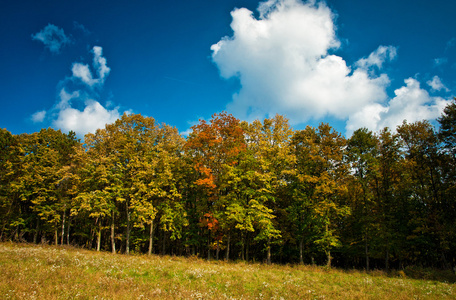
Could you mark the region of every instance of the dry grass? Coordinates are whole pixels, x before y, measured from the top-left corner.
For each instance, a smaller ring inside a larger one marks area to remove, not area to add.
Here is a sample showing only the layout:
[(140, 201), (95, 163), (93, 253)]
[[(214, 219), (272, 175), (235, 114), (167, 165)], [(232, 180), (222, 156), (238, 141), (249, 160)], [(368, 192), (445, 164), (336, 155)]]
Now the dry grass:
[(399, 277), (388, 277), (380, 272), (366, 273), (355, 271), (328, 270), (324, 268), (309, 266), (287, 266), (217, 262), (191, 258), (133, 255), (114, 255), (107, 253), (100, 253), (67, 247), (39, 246), (22, 244), (0, 243), (0, 299), (7, 299), (396, 299), (456, 299), (455, 284), (437, 281), (409, 279), (402, 272)]

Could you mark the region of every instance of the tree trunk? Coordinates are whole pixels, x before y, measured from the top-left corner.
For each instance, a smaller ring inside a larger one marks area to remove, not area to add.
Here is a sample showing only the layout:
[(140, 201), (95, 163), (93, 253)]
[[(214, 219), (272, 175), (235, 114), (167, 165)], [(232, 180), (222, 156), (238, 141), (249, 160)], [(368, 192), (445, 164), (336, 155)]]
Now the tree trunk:
[(217, 239), (217, 245), (216, 254), (216, 258), (217, 262), (219, 260), (219, 256), (220, 246), (219, 239)]
[(114, 254), (116, 253), (115, 240), (115, 222), (115, 216), (114, 211), (112, 211), (111, 226), (111, 237), (112, 253)]
[(230, 250), (230, 231), (228, 234), (227, 248), (226, 251), (226, 256), (225, 260), (227, 261), (229, 260)]
[[(330, 268), (331, 268), (331, 252), (329, 247), (330, 247), (328, 244), (327, 259), (327, 267)], [(327, 223), (325, 227), (326, 233), (330, 232), (329, 231), (329, 227)]]
[(100, 251), (101, 249), (101, 234), (102, 228), (101, 223), (102, 223), (100, 219), (98, 232), (97, 245), (97, 251)]
[(330, 268), (331, 268), (331, 259), (332, 259), (331, 255), (331, 251), (329, 250), (328, 249), (327, 256), (327, 267)]
[(149, 244), (148, 255), (151, 255), (153, 247), (153, 221), (152, 219), (150, 226), (149, 240)]
[(14, 237), (14, 241), (17, 242), (18, 242), (19, 238), (19, 225), (17, 225), (15, 231), (13, 235)]
[(61, 241), (61, 245), (64, 245), (65, 229), (66, 213), (66, 206), (65, 204), (63, 211), (62, 226)]
[(128, 256), (130, 249), (130, 230), (131, 232), (130, 223), (130, 212), (127, 203), (127, 221), (126, 238), (126, 253)]
[(54, 231), (55, 239), (55, 245), (58, 245), (58, 230), (59, 229), (55, 228), (55, 233)]
[(37, 244), (37, 239), (39, 231), (39, 220), (38, 218), (36, 225), (36, 229), (34, 233), (33, 239), (33, 243), (36, 244)]
[(300, 253), (300, 264), (303, 264), (303, 238), (302, 236), (299, 243)]
[(270, 265), (271, 263), (271, 239), (272, 238), (268, 237), (267, 248), (267, 264)]
[(71, 218), (71, 213), (68, 217), (67, 235), (67, 245), (70, 245), (70, 234)]

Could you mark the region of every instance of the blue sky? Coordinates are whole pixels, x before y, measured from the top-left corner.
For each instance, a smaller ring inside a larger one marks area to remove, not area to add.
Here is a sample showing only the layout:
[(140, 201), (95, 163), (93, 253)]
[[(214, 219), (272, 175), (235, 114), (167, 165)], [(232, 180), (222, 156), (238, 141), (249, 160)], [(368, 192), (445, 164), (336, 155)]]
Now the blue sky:
[(296, 130), (325, 121), (347, 136), (360, 126), (375, 130), (388, 126), (393, 128), (405, 118), (410, 122), (425, 119), (434, 120), (454, 95), (456, 87), (456, 2), (444, 0), (405, 0), (399, 1), (329, 0), (325, 2), (292, 0), (248, 1), (244, 0), (146, 1), (25, 1), (2, 0), (0, 4), (0, 126), (15, 134), (34, 132), (46, 127), (76, 131), (80, 137), (125, 113), (139, 113), (176, 127), (184, 133), (201, 118), (209, 119), (212, 114), (225, 110), (244, 120), (260, 119), (280, 113), (287, 116)]

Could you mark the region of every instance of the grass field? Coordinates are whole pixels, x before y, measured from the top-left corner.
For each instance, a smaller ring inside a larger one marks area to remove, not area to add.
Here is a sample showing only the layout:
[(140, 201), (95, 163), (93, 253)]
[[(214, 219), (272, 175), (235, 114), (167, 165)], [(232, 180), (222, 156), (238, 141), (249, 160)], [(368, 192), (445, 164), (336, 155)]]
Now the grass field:
[(5, 243), (0, 243), (0, 299), (395, 299), (456, 299), (456, 284), (442, 280), (410, 279), (405, 272), (400, 271), (388, 276), (380, 271), (369, 272), (332, 270), (314, 266), (292, 266), (253, 264), (238, 262), (207, 261), (202, 259), (164, 256), (127, 255), (115, 255), (66, 247)]

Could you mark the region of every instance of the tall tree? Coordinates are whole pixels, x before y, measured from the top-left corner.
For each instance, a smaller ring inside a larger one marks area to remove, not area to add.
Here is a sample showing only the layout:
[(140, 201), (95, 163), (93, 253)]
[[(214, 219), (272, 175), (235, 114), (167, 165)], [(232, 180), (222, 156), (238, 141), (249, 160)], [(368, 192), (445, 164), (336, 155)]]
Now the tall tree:
[(385, 268), (389, 272), (391, 254), (398, 251), (401, 244), (406, 238), (406, 229), (404, 226), (406, 222), (404, 218), (404, 197), (400, 194), (408, 192), (400, 189), (400, 185), (407, 186), (406, 181), (407, 178), (403, 177), (404, 161), (400, 143), (397, 134), (393, 134), (387, 127), (379, 132), (379, 176), (375, 186), (375, 191), (377, 200), (379, 224), (378, 234), (382, 244)]
[(267, 258), (267, 262), (271, 264), (271, 249), (272, 241), (281, 237), (280, 231), (274, 220), (277, 216), (278, 211), (284, 209), (284, 205), (279, 200), (281, 195), (286, 188), (287, 184), (287, 177), (291, 171), (290, 168), (294, 163), (295, 157), (291, 149), (291, 143), (292, 131), (287, 119), (280, 115), (277, 115), (273, 118), (264, 120), (263, 123), (257, 120), (250, 124), (246, 129), (247, 141), (247, 147), (252, 154), (256, 165), (255, 172), (256, 187), (251, 206), (255, 211), (254, 215), (259, 229), (259, 231), (255, 239), (266, 242)]
[[(442, 260), (442, 265), (446, 266), (449, 247), (448, 233), (445, 228), (442, 213), (446, 208), (442, 204), (443, 198), (442, 194), (441, 175), (441, 156), (438, 152), (439, 141), (436, 133), (432, 125), (426, 121), (415, 122), (410, 124), (404, 121), (402, 125), (397, 127), (397, 131), (401, 139), (404, 149), (407, 166), (404, 171), (408, 176), (412, 191), (409, 202), (411, 214), (409, 224), (413, 224), (412, 233), (408, 236), (408, 240), (415, 242), (410, 245), (414, 253), (418, 253), (432, 261)], [(433, 247), (434, 251), (428, 251), (428, 249)]]
[(327, 266), (331, 268), (331, 250), (335, 247), (340, 247), (341, 245), (337, 229), (337, 221), (350, 213), (349, 207), (343, 204), (342, 197), (346, 191), (346, 185), (345, 181), (347, 169), (344, 163), (344, 149), (346, 142), (342, 136), (327, 124), (321, 123), (317, 129), (316, 139), (312, 141), (312, 158), (315, 162), (315, 168), (313, 178), (315, 185), (314, 196), (316, 201), (314, 209), (318, 216), (322, 227), (321, 233), (315, 243), (321, 247), (326, 254), (327, 258)]
[(6, 239), (9, 232), (19, 225), (24, 223), (23, 217), (20, 212), (20, 201), (19, 194), (21, 162), (20, 145), (17, 136), (13, 136), (10, 132), (5, 129), (0, 129), (0, 214), (2, 220), (1, 223), (0, 241)]
[[(194, 182), (200, 188), (205, 198), (199, 205), (199, 214), (200, 218), (207, 214), (215, 218), (220, 224), (220, 229), (229, 230), (225, 213), (226, 206), (223, 202), (223, 195), (227, 195), (226, 186), (222, 184), (228, 167), (238, 165), (238, 157), (245, 149), (244, 132), (240, 125), (240, 121), (227, 113), (223, 112), (222, 113), (213, 115), (209, 123), (204, 120), (200, 120), (200, 123), (192, 127), (192, 132), (189, 136), (186, 143), (186, 149), (192, 159), (195, 170), (199, 173), (199, 178)], [(210, 257), (210, 251), (214, 230), (208, 230), (208, 257)], [(219, 248), (218, 239), (217, 240), (217, 249)]]
[(378, 176), (378, 139), (373, 133), (365, 128), (362, 128), (355, 131), (347, 143), (347, 154), (348, 160), (354, 173), (354, 180), (351, 187), (350, 192), (353, 201), (351, 205), (352, 213), (353, 226), (360, 229), (359, 234), (361, 241), (357, 238), (357, 233), (351, 243), (353, 245), (363, 243), (364, 250), (366, 271), (370, 269), (369, 258), (369, 247), (376, 235), (376, 215), (375, 196), (373, 183)]
[(439, 137), (444, 144), (444, 149), (453, 156), (453, 159), (456, 159), (456, 96), (452, 102), (445, 107), (441, 116), (436, 120), (440, 123)]
[(86, 139), (87, 150), (89, 164), (87, 165), (88, 183), (87, 192), (81, 194), (81, 198), (87, 203), (94, 203), (88, 206), (88, 210), (95, 210), (90, 214), (98, 221), (99, 217), (111, 216), (111, 239), (112, 251), (115, 252), (115, 219), (117, 214), (125, 223), (125, 252), (129, 254), (132, 227), (144, 228), (145, 223), (150, 225), (149, 236), (149, 254), (152, 251), (154, 220), (160, 207), (162, 208), (161, 218), (164, 230), (173, 232), (172, 237), (180, 236), (172, 222), (179, 220), (185, 226), (185, 215), (179, 202), (174, 201), (182, 197), (177, 190), (173, 172), (174, 167), (182, 150), (182, 139), (178, 134), (176, 129), (165, 125), (161, 128), (156, 125), (154, 118), (146, 118), (140, 115), (125, 115), (113, 124), (108, 124), (105, 129), (97, 130), (96, 134), (87, 134)]
[(456, 260), (456, 232), (456, 97), (451, 103), (446, 106), (441, 116), (437, 119), (440, 125), (440, 128), (438, 134), (439, 140), (444, 144), (440, 148), (442, 164), (442, 184), (441, 188), (443, 193), (441, 206), (443, 206), (442, 215), (445, 219), (445, 225), (447, 232), (451, 232), (448, 237), (449, 243), (449, 253), (452, 253), (452, 257), (448, 259)]
[(71, 183), (68, 179), (66, 171), (71, 163), (71, 158), (74, 151), (74, 147), (78, 142), (74, 133), (64, 134), (60, 131), (49, 128), (30, 135), (24, 134), (21, 138), (21, 150), (22, 154), (21, 165), (22, 170), (20, 180), (18, 181), (21, 198), (24, 204), (30, 208), (40, 218), (36, 220), (38, 226), (42, 221), (43, 230), (53, 232), (55, 244), (58, 244), (58, 230), (60, 226), (63, 232), (61, 241), (63, 244), (63, 237), (65, 229), (65, 218), (71, 207), (70, 195)]
[[(314, 142), (317, 138), (317, 131), (313, 128), (307, 125), (306, 129), (294, 132), (292, 143), (294, 153), (296, 158), (296, 162), (294, 166), (294, 173), (289, 186), (289, 195), (291, 200), (287, 207), (288, 214), (288, 218), (292, 225), (292, 229), (297, 237), (299, 245), (299, 260), (301, 264), (304, 263), (304, 246), (312, 248), (317, 235), (317, 220), (315, 210), (315, 202), (314, 195), (316, 182), (314, 177), (316, 174), (314, 156)], [(313, 255), (311, 261), (314, 262)]]

